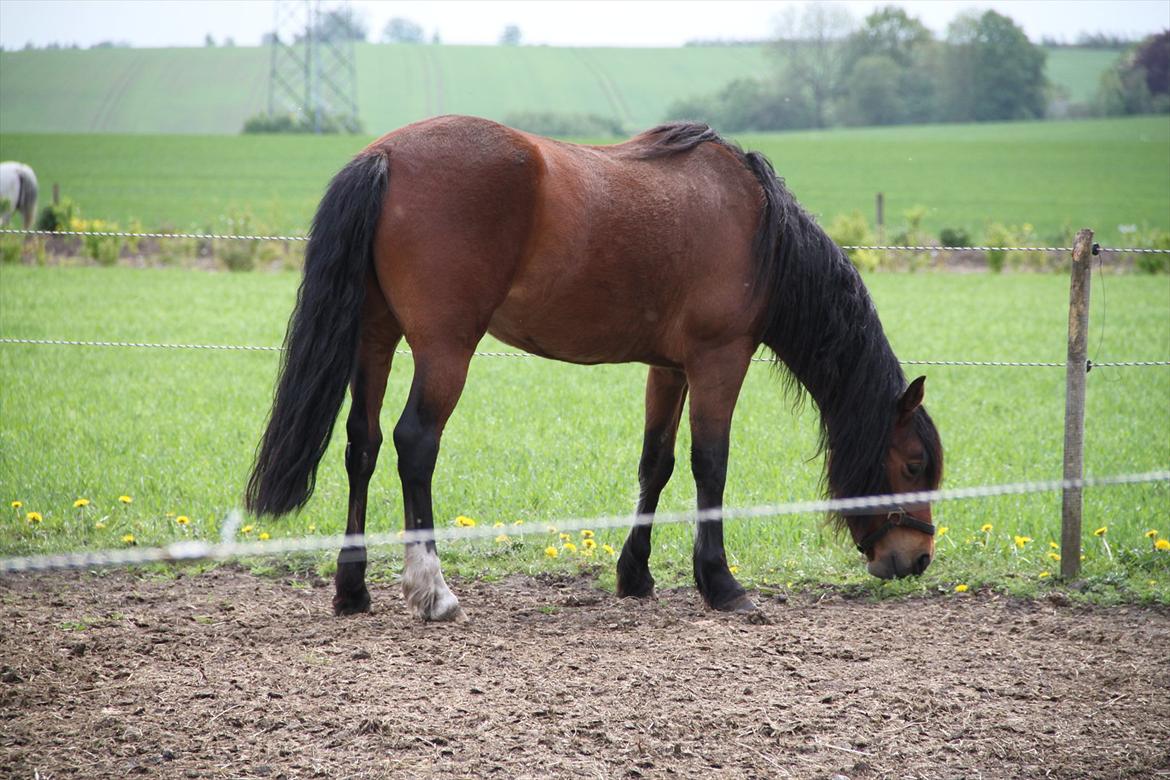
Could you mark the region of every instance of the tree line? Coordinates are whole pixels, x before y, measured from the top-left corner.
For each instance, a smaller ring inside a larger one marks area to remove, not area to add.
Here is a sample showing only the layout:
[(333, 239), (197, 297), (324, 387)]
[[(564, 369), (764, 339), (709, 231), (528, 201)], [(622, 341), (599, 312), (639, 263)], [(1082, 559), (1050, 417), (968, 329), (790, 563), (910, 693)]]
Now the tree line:
[(1102, 78), (1093, 102), (1089, 106), (1069, 107), (1045, 77), (1046, 50), (1032, 43), (1013, 19), (993, 11), (957, 16), (941, 41), (918, 19), (893, 6), (876, 10), (858, 27), (844, 8), (830, 4), (810, 4), (798, 18), (793, 11), (781, 24), (780, 36), (768, 43), (768, 57), (775, 67), (765, 77), (734, 80), (713, 94), (677, 100), (668, 107), (666, 119), (702, 119), (727, 132), (925, 123), (1040, 119), (1051, 114), (1053, 106), (1064, 105), (1063, 113), (1108, 115), (1130, 113), (1170, 112), (1166, 67), (1170, 59), (1170, 32), (1164, 32), (1132, 46)]

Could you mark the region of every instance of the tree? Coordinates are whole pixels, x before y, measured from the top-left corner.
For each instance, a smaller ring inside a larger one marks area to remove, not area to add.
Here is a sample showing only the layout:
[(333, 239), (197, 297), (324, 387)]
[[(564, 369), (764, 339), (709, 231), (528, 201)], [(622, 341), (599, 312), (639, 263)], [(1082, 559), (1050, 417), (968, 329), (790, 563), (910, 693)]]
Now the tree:
[(368, 24), (363, 16), (352, 8), (347, 5), (326, 12), (321, 16), (313, 32), (314, 36), (323, 41), (341, 41), (345, 40), (364, 41), (368, 38)]
[(423, 39), (423, 27), (410, 19), (399, 17), (394, 17), (389, 20), (382, 31), (382, 41), (389, 43), (421, 43)]
[(778, 38), (772, 45), (772, 52), (781, 62), (781, 78), (802, 91), (812, 107), (815, 127), (825, 127), (830, 123), (833, 102), (840, 96), (844, 64), (842, 41), (852, 31), (854, 20), (845, 8), (831, 3), (812, 3), (804, 7), (804, 11), (798, 21), (791, 9), (778, 27)]
[(204, 47), (215, 47), (216, 45), (215, 41), (213, 37), (210, 33), (205, 34)]
[(952, 22), (949, 28), (944, 70), (948, 118), (959, 121), (979, 121), (1029, 119), (1041, 117), (1044, 113), (1046, 80), (1044, 76), (1045, 51), (1030, 42), (1022, 30), (1009, 18), (990, 10), (977, 17), (968, 15), (961, 16)]
[(1101, 76), (1094, 102), (1095, 112), (1105, 115), (1120, 115), (1170, 112), (1170, 29), (1146, 39), (1119, 58), (1117, 62)]
[(522, 36), (521, 29), (516, 24), (510, 24), (505, 27), (500, 36), (499, 41), (500, 45), (508, 45), (515, 46), (520, 44)]
[(860, 28), (845, 39), (843, 58), (843, 118), (847, 123), (862, 125), (922, 122), (936, 118), (936, 87), (934, 62), (937, 58), (937, 45), (930, 30), (899, 7), (885, 7), (869, 15)]

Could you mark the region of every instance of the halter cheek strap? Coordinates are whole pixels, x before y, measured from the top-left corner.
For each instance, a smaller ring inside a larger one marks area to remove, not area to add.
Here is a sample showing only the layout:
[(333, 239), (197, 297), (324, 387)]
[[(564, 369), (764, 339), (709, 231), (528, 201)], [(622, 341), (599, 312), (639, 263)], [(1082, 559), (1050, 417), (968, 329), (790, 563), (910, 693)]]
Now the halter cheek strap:
[(857, 549), (864, 554), (868, 555), (877, 542), (896, 527), (905, 527), (931, 536), (935, 536), (935, 526), (916, 517), (901, 507), (897, 510), (887, 513), (885, 521), (865, 537), (857, 545)]

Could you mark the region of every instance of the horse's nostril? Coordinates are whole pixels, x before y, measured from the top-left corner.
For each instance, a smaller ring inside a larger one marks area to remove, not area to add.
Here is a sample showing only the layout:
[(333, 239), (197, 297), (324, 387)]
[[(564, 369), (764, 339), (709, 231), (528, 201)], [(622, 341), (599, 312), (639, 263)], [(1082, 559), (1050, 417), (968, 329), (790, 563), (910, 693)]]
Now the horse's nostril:
[(913, 574), (918, 575), (922, 574), (928, 567), (931, 561), (931, 556), (925, 552), (915, 560), (913, 568)]

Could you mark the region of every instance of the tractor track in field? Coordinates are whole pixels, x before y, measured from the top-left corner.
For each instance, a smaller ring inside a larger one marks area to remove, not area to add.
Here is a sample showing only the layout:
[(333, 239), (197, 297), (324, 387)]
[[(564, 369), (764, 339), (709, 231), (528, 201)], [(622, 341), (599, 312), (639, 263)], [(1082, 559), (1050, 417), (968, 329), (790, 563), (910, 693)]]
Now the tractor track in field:
[(705, 610), (692, 589), (670, 590), (648, 601), (619, 600), (584, 579), (511, 577), (499, 582), (453, 581), (471, 621), (458, 625), (421, 625), (406, 615), (397, 585), (373, 586), (375, 613), (345, 618), (329, 615), (330, 583), (308, 574), (262, 579), (234, 566), (164, 578), (124, 570), (0, 577), (0, 763), (9, 777), (67, 778), (578, 777), (852, 778), (1148, 778), (1170, 769), (1170, 609), (1074, 606), (1062, 600), (1022, 601), (987, 594), (872, 602), (823, 593), (762, 602), (763, 623)]

